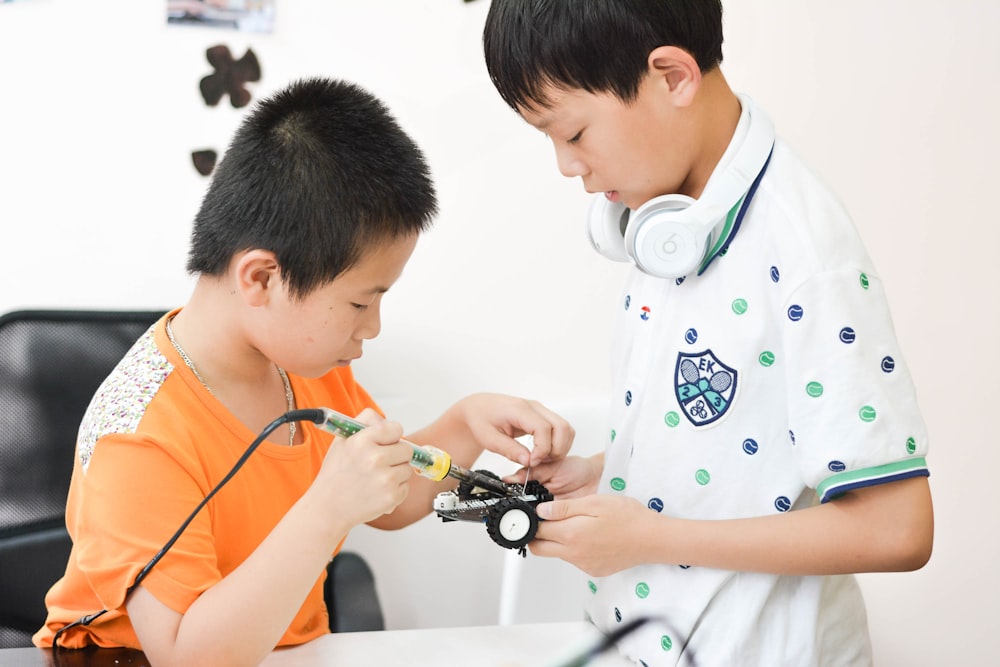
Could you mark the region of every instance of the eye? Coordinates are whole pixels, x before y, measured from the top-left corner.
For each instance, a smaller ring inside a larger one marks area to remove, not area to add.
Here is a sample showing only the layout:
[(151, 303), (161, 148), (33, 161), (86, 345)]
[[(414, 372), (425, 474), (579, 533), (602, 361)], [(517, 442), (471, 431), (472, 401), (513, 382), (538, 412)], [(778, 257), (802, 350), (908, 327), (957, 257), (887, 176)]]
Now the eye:
[(572, 144), (570, 145), (575, 144), (579, 142), (582, 136), (583, 132), (582, 130), (569, 139), (568, 138), (567, 143)]
[(369, 307), (369, 305), (365, 304), (352, 303), (351, 305), (357, 310), (360, 312), (362, 312), (366, 311)]

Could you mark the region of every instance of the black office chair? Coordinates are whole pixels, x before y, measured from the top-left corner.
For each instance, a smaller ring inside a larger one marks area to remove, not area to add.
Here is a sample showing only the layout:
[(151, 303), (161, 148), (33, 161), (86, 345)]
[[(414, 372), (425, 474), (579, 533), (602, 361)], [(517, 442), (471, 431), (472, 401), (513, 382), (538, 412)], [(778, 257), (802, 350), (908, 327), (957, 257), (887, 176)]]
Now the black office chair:
[(50, 586), (63, 574), (71, 543), (65, 529), (64, 514), (78, 426), (95, 390), (136, 340), (165, 311), (68, 311), (22, 310), (0, 316), (0, 648), (30, 646), (30, 637), (45, 621), (44, 596)]
[[(44, 597), (51, 585), (63, 574), (71, 545), (65, 526), (64, 514), (78, 427), (95, 390), (133, 344), (165, 311), (85, 311), (23, 310), (0, 315), (0, 649), (31, 646), (30, 637), (45, 621)], [(333, 631), (383, 630), (383, 620), (371, 571), (358, 554), (341, 553), (330, 563), (325, 591)]]
[(324, 596), (330, 616), (330, 628), (332, 632), (350, 632), (384, 630), (384, 620), (374, 580), (373, 572), (363, 557), (356, 553), (348, 551), (340, 551), (327, 567), (327, 577), (324, 587)]

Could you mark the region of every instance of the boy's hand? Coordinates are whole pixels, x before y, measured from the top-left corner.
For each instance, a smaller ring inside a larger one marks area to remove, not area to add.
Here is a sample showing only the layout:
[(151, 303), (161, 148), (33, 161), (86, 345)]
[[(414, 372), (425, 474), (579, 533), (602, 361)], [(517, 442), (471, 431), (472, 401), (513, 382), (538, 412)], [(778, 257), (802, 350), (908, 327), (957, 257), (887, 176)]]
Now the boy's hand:
[(408, 444), (400, 443), (403, 431), (398, 423), (384, 420), (373, 411), (367, 410), (358, 416), (358, 420), (371, 425), (349, 438), (336, 438), (327, 453), (317, 482), (323, 484), (331, 496), (331, 508), (335, 508), (340, 518), (348, 523), (348, 528), (367, 522), (392, 511), (406, 498), (413, 472), (410, 466), (411, 449)]
[[(499, 454), (521, 465), (534, 467), (546, 461), (555, 461), (563, 459), (569, 450), (576, 433), (566, 420), (536, 401), (498, 394), (481, 393), (469, 396), (454, 406), (474, 438), (484, 448)], [(529, 434), (533, 437), (534, 445), (530, 450), (514, 439)]]
[(526, 471), (531, 479), (540, 481), (550, 493), (561, 499), (580, 497), (595, 494), (602, 470), (602, 454), (594, 457), (569, 456), (561, 460), (545, 462), (529, 469), (523, 468), (503, 478), (504, 482), (519, 484), (524, 482)]
[(592, 576), (606, 576), (642, 563), (642, 556), (629, 551), (628, 545), (642, 543), (635, 536), (651, 529), (646, 522), (651, 518), (664, 519), (633, 498), (600, 494), (542, 503), (537, 506), (538, 516), (544, 520), (540, 522), (535, 540), (528, 545), (534, 555), (561, 558)]

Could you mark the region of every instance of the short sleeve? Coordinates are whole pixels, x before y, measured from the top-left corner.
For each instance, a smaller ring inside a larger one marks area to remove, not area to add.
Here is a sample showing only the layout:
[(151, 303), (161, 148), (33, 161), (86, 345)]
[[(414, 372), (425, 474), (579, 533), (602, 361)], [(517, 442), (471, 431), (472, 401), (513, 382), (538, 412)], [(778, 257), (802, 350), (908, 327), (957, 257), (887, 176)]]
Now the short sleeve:
[(785, 345), (789, 361), (787, 369), (791, 438), (805, 480), (824, 502), (853, 489), (928, 474), (926, 462), (928, 435), (917, 402), (914, 385), (898, 345), (881, 281), (869, 272), (848, 269), (819, 274), (794, 291), (786, 304)]
[[(204, 480), (195, 479), (185, 465), (149, 439), (128, 435), (108, 435), (98, 441), (83, 480), (85, 488), (76, 518), (80, 569), (106, 609), (120, 608), (140, 572), (177, 531), (209, 491)], [(220, 579), (208, 509), (203, 509), (141, 584), (175, 612), (183, 613), (200, 594)]]

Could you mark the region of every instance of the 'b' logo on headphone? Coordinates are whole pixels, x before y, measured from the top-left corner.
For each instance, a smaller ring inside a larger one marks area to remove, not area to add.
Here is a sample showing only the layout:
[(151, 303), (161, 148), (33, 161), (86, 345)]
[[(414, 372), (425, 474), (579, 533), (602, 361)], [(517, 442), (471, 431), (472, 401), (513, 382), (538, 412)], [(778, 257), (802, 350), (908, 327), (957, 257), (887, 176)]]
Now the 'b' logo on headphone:
[(673, 231), (668, 238), (663, 241), (661, 248), (665, 255), (674, 255), (678, 250), (678, 244), (676, 240), (677, 233)]

